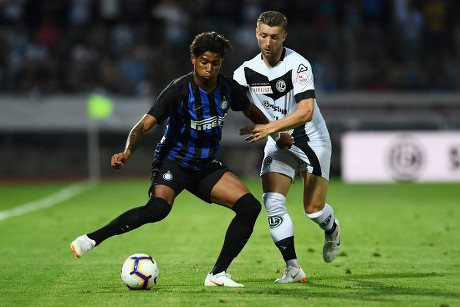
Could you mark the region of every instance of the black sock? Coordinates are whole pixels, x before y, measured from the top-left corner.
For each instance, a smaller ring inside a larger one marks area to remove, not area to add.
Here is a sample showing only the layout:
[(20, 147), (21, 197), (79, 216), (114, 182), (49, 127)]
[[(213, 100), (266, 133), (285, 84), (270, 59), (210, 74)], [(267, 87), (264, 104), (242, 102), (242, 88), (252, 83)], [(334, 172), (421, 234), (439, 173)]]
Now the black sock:
[(331, 229), (327, 231), (324, 232), (328, 235), (331, 235), (336, 230), (337, 226), (335, 222), (334, 223)]
[(226, 270), (235, 257), (239, 254), (253, 232), (253, 228), (261, 209), (261, 204), (252, 194), (248, 193), (241, 197), (233, 206), (232, 210), (236, 212), (236, 215), (230, 224), (227, 230), (222, 249), (215, 265), (211, 273), (216, 274)]
[(125, 212), (103, 227), (91, 233), (87, 234), (88, 237), (96, 241), (96, 245), (98, 245), (107, 238), (127, 232), (137, 228), (147, 223), (150, 223), (162, 220), (169, 214), (171, 207), (164, 199), (156, 197), (152, 197), (146, 205), (144, 206), (133, 208)]
[(283, 258), (285, 262), (292, 259), (297, 259), (296, 254), (294, 246), (294, 235), (290, 237), (286, 238), (279, 241), (274, 244), (278, 247), (278, 248), (282, 254)]

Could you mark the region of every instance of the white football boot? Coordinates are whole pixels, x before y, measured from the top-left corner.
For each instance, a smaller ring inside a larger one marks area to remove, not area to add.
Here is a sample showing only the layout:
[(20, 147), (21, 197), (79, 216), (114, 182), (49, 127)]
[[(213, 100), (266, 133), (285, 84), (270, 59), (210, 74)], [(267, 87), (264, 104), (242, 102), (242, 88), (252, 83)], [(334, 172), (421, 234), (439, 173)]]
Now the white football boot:
[(236, 287), (244, 287), (244, 285), (242, 284), (237, 283), (230, 278), (231, 276), (230, 274), (226, 274), (224, 270), (223, 272), (216, 274), (209, 273), (206, 278), (204, 284), (206, 286), (215, 286)]
[(323, 258), (326, 263), (330, 263), (331, 262), (335, 259), (338, 254), (340, 247), (340, 228), (338, 219), (335, 219), (336, 229), (332, 234), (328, 235), (326, 233), (323, 249)]
[(275, 280), (275, 283), (290, 283), (299, 282), (301, 283), (306, 282), (306, 275), (300, 266), (298, 267), (292, 266), (287, 267), (284, 271), (283, 277)]
[(71, 249), (74, 253), (75, 257), (79, 258), (89, 251), (93, 249), (96, 244), (95, 240), (90, 239), (86, 234), (75, 239), (70, 245)]

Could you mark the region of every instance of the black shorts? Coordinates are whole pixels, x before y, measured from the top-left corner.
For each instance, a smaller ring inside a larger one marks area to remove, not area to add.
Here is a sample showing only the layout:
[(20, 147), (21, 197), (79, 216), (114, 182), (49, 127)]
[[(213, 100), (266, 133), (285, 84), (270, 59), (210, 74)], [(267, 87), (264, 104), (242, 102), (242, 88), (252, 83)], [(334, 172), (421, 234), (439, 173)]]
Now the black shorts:
[(220, 179), (226, 171), (231, 171), (228, 167), (215, 160), (212, 162), (208, 168), (201, 170), (193, 170), (182, 167), (176, 162), (167, 158), (155, 159), (152, 163), (152, 171), (151, 186), (149, 190), (149, 196), (155, 185), (164, 185), (170, 187), (175, 193), (177, 197), (180, 193), (185, 189), (204, 201), (210, 203), (211, 190)]

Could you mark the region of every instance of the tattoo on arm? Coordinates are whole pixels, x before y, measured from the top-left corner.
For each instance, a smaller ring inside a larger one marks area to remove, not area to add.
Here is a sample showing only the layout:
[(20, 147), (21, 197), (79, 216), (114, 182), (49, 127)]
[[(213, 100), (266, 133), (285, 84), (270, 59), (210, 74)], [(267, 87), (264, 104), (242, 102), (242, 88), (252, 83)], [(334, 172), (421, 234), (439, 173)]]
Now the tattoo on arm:
[(143, 125), (139, 124), (134, 127), (129, 134), (125, 149), (125, 150), (129, 150), (128, 149), (132, 152), (138, 147), (142, 139), (145, 134), (145, 131)]

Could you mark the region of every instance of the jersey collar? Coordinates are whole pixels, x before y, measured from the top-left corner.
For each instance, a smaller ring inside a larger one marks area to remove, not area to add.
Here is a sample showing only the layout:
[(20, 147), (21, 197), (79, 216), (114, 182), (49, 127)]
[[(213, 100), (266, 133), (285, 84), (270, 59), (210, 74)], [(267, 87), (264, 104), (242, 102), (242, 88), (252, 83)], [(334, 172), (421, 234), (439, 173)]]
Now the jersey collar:
[[(280, 59), (274, 67), (275, 67), (285, 58), (286, 54), (286, 50), (283, 46), (283, 49)], [(263, 62), (263, 56), (261, 52), (260, 54), (260, 58)]]
[[(283, 61), (284, 57), (285, 59), (286, 54), (286, 50), (283, 46), (283, 50), (279, 61)], [(263, 60), (263, 56), (261, 52), (260, 55), (260, 59)]]
[[(194, 73), (192, 70), (188, 75), (189, 79), (191, 84), (197, 88), (202, 90), (203, 91), (205, 90), (198, 86), (194, 80)], [(216, 89), (220, 87), (219, 86), (223, 83), (222, 77), (223, 78), (222, 74), (223, 73), (219, 72), (217, 78)], [(215, 91), (214, 89), (213, 93)]]

